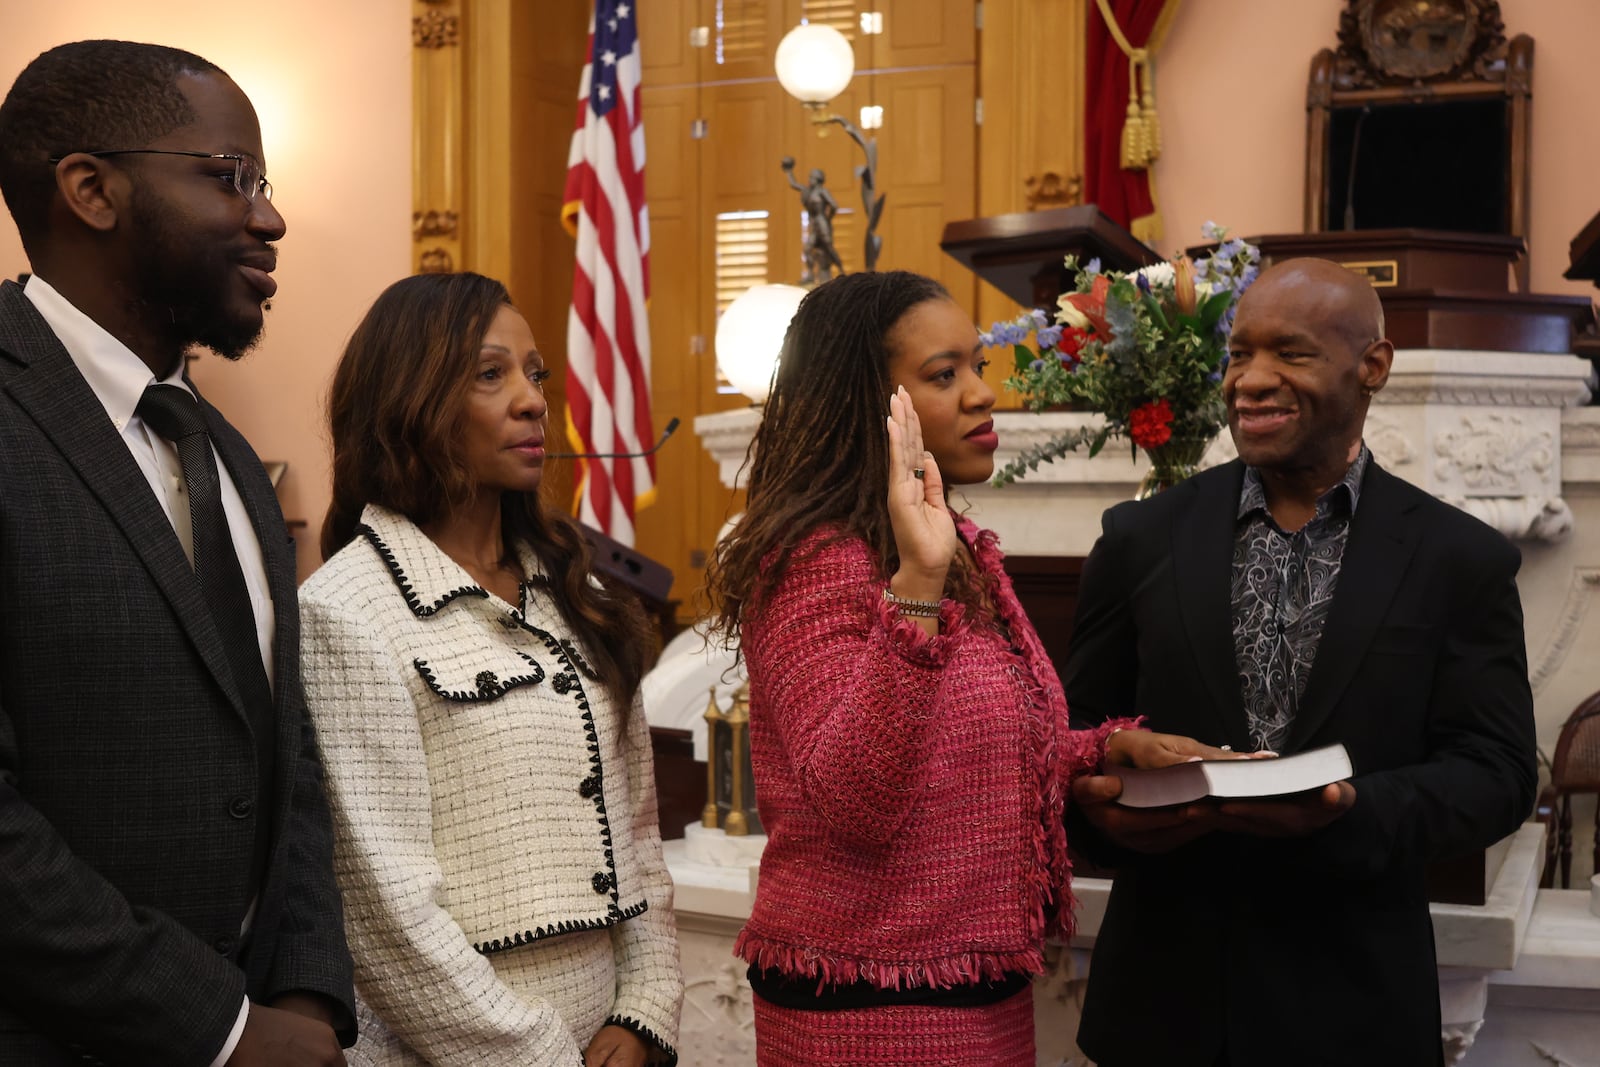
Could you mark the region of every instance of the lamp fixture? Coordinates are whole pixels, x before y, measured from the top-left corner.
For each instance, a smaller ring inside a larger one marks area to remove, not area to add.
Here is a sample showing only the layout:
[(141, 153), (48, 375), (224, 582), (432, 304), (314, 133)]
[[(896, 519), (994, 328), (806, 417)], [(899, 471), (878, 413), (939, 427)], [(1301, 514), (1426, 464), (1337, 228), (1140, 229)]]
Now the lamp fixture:
[(849, 41), (837, 29), (819, 24), (806, 24), (794, 28), (780, 41), (775, 58), (776, 75), (784, 90), (811, 109), (818, 111), (847, 87), (854, 73), (854, 53)]
[(716, 364), (726, 378), (756, 405), (764, 403), (775, 375), (788, 326), (807, 290), (798, 286), (783, 284), (767, 284), (752, 287), (733, 300), (721, 314), (715, 333)]
[[(874, 270), (882, 245), (882, 239), (876, 232), (885, 197), (876, 190), (877, 141), (865, 137), (861, 129), (844, 117), (827, 112), (827, 104), (845, 90), (854, 74), (854, 51), (848, 39), (836, 29), (825, 25), (803, 23), (790, 31), (779, 43), (774, 62), (778, 80), (786, 91), (805, 106), (820, 135), (825, 133), (827, 124), (837, 124), (863, 150), (866, 162), (854, 168), (861, 187), (866, 222), (863, 260), (866, 271)], [(881, 107), (874, 110), (875, 128), (882, 123)]]

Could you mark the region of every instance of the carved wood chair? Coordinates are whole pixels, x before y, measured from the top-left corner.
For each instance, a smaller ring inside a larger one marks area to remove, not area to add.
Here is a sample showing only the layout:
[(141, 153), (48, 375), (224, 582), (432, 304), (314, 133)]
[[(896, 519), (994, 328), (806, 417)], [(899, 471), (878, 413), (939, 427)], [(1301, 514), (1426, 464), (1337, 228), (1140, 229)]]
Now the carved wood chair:
[[(1554, 887), (1555, 868), (1559, 862), (1562, 888), (1569, 888), (1572, 862), (1572, 797), (1577, 794), (1600, 794), (1600, 692), (1596, 692), (1579, 704), (1562, 728), (1551, 764), (1551, 783), (1541, 795), (1538, 808), (1542, 818), (1553, 819), (1552, 832), (1547, 836), (1546, 857), (1541, 883), (1546, 888)], [(1600, 865), (1600, 814), (1596, 815), (1595, 854)]]

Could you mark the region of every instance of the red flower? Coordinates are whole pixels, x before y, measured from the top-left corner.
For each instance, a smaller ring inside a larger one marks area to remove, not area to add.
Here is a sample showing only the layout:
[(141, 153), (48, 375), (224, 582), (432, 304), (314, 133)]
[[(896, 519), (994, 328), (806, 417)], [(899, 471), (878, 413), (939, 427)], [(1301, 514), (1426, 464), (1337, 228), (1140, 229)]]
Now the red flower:
[(1135, 409), (1130, 416), (1130, 436), (1136, 445), (1147, 450), (1165, 444), (1170, 440), (1173, 415), (1169, 402), (1163, 398), (1156, 401), (1147, 403)]
[(1088, 331), (1065, 326), (1055, 347), (1063, 364), (1070, 366), (1077, 364), (1080, 360), (1080, 352), (1090, 336)]
[(1105, 302), (1112, 284), (1106, 275), (1102, 274), (1094, 277), (1091, 290), (1087, 293), (1074, 293), (1061, 295), (1057, 305), (1065, 306), (1069, 305), (1088, 319), (1095, 333), (1103, 339), (1109, 340), (1111, 336), (1111, 329), (1105, 314)]

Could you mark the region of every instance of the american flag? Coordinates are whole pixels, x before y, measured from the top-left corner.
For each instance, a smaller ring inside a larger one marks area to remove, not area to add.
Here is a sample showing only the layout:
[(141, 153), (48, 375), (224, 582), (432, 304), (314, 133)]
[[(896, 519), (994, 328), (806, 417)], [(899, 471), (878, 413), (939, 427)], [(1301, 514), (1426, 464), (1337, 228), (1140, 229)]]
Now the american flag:
[[(571, 142), (562, 221), (577, 240), (573, 298), (569, 314), (567, 388), (568, 435), (575, 451), (586, 453), (637, 452), (649, 446), (653, 435), (650, 411), (650, 349), (646, 305), (649, 289), (649, 226), (644, 194), (644, 137), (640, 108), (641, 60), (634, 3), (627, 0), (597, 0), (589, 31), (588, 59), (580, 82), (576, 129)], [(633, 545), (635, 508), (647, 505), (654, 495), (654, 457), (579, 460), (578, 519), (624, 544)]]

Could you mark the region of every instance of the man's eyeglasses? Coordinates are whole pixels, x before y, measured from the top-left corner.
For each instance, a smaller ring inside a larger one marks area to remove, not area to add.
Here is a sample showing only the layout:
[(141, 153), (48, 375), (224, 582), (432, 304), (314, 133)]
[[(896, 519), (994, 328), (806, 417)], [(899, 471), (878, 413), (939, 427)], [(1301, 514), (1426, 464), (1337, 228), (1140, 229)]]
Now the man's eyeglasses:
[[(271, 184), (266, 178), (260, 164), (251, 156), (232, 153), (207, 153), (195, 151), (148, 149), (122, 149), (94, 151), (82, 153), (96, 158), (132, 154), (157, 154), (232, 161), (234, 167), (233, 186), (248, 201), (253, 201), (258, 193), (270, 201), (273, 193)], [(52, 165), (58, 164), (64, 156), (56, 156), (47, 161)]]

